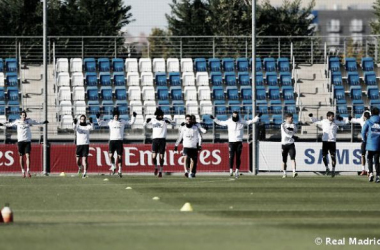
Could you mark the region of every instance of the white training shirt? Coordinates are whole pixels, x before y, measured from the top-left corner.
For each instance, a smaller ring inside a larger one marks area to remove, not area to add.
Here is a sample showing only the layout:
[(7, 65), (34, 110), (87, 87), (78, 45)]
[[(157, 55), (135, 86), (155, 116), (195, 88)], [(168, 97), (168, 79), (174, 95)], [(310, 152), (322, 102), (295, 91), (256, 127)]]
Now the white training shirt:
[(152, 124), (153, 132), (152, 139), (157, 139), (162, 138), (166, 139), (167, 133), (167, 126), (168, 124), (164, 121), (169, 121), (170, 123), (172, 122), (171, 120), (167, 118), (163, 118), (162, 120), (158, 120), (155, 118), (151, 118), (151, 121), (148, 123), (144, 122), (143, 126), (145, 126), (148, 124)]
[(87, 126), (82, 126), (79, 124), (73, 124), (73, 128), (75, 132), (76, 130), (76, 145), (89, 145), (90, 143), (89, 137), (90, 135), (90, 130), (93, 130), (94, 128), (93, 124), (92, 123), (90, 124), (85, 125)]
[(180, 134), (175, 144), (177, 147), (183, 138), (183, 147), (186, 148), (197, 148), (198, 145), (201, 146), (202, 140), (201, 134), (200, 133), (198, 127), (193, 125), (191, 128), (187, 128), (187, 126), (184, 126), (180, 128)]
[(254, 119), (246, 121), (244, 119), (240, 119), (238, 122), (234, 122), (231, 117), (225, 121), (220, 121), (216, 118), (215, 117), (214, 122), (221, 126), (227, 126), (228, 128), (228, 132), (229, 142), (239, 142), (243, 141), (244, 127), (244, 125), (248, 125), (259, 122), (259, 118), (257, 115)]
[(124, 136), (124, 133), (125, 125), (133, 125), (136, 119), (133, 115), (132, 118), (130, 121), (120, 120), (115, 121), (115, 120), (106, 121), (99, 119), (97, 119), (99, 126), (109, 126), (110, 132), (110, 140), (123, 140)]
[(360, 118), (353, 118), (351, 119), (351, 123), (356, 124), (360, 124), (361, 127), (363, 127), (366, 121), (364, 119), (364, 113), (368, 112), (371, 116), (371, 114), (370, 111), (365, 111)]
[(289, 145), (294, 143), (294, 139), (293, 137), (297, 132), (297, 126), (293, 123), (289, 123), (285, 122), (281, 124), (281, 144), (284, 145)]
[(30, 127), (34, 125), (41, 125), (44, 123), (42, 122), (38, 122), (34, 120), (28, 118), (27, 117), (25, 121), (23, 121), (20, 119), (16, 119), (14, 122), (10, 123), (5, 123), (4, 126), (9, 127), (17, 126), (17, 134), (18, 142), (30, 142), (31, 140), (31, 132)]
[[(198, 128), (200, 132), (204, 134), (207, 133), (207, 130), (202, 127), (200, 123), (199, 123), (192, 124)], [(179, 133), (180, 131), (183, 126), (179, 126)], [(184, 126), (186, 126), (185, 124)]]
[(312, 123), (322, 126), (323, 133), (322, 137), (322, 141), (335, 142), (336, 142), (336, 137), (338, 126), (342, 126), (347, 124), (349, 123), (348, 118), (344, 118), (344, 120), (342, 121), (335, 120), (333, 121), (332, 122), (327, 119), (320, 120), (316, 119), (318, 118), (310, 117)]

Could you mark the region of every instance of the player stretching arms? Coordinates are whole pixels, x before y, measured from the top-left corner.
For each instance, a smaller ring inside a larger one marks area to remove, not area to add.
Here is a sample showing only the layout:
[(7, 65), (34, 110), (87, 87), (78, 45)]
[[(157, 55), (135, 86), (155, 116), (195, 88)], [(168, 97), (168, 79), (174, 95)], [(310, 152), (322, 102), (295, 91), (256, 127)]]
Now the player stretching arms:
[(90, 141), (89, 142), (90, 130), (94, 129), (92, 118), (91, 116), (89, 119), (89, 124), (86, 123), (86, 116), (81, 114), (80, 118), (80, 122), (78, 126), (78, 120), (75, 118), (73, 122), (73, 128), (76, 133), (76, 157), (78, 168), (78, 174), (80, 174), (82, 165), (83, 167), (83, 173), (82, 178), (86, 178), (87, 176), (88, 164), (89, 145)]
[(114, 155), (115, 151), (117, 152), (118, 164), (118, 176), (122, 179), (122, 170), (121, 172), (122, 162), (123, 145), (124, 131), (125, 125), (133, 125), (135, 121), (137, 113), (133, 111), (133, 116), (131, 121), (119, 120), (120, 113), (117, 108), (113, 112), (113, 119), (109, 121), (105, 121), (100, 118), (100, 113), (97, 113), (96, 115), (99, 126), (109, 126), (110, 131), (109, 150), (109, 157), (112, 164), (110, 170), (111, 174), (115, 174), (116, 169)]
[[(165, 151), (166, 149), (167, 124), (171, 124), (171, 122), (168, 118), (164, 118), (164, 114), (162, 110), (158, 107), (155, 112), (156, 118), (150, 119), (152, 118), (147, 119), (143, 126), (147, 125), (147, 124), (151, 123), (153, 128), (153, 132), (152, 139), (153, 137), (152, 148), (152, 157), (153, 163), (155, 167), (155, 171), (154, 174), (161, 178), (163, 169)], [(160, 167), (159, 171), (158, 172), (157, 156), (159, 153)]]
[[(198, 127), (193, 124), (190, 116), (188, 114), (186, 117), (186, 125), (180, 128), (180, 133), (179, 137), (176, 141), (174, 151), (178, 153), (178, 146), (183, 138), (183, 155), (185, 156), (184, 163), (185, 176), (189, 178), (195, 177), (196, 170), (197, 166), (198, 156), (198, 151), (201, 151), (202, 138), (200, 133)], [(187, 162), (187, 158), (191, 158), (190, 168), (188, 168)]]
[[(30, 161), (31, 155), (30, 157), (31, 149), (31, 132), (30, 127), (34, 125), (40, 125), (49, 123), (48, 121), (38, 122), (27, 117), (26, 111), (22, 111), (20, 115), (20, 119), (17, 119), (13, 122), (8, 122), (4, 124), (0, 124), (0, 126), (12, 127), (15, 126), (17, 127), (18, 147), (19, 157), (19, 161), (23, 177), (26, 178), (26, 173), (29, 178), (31, 177), (30, 170)], [(27, 169), (25, 174), (23, 159), (24, 154), (26, 158), (26, 167)]]
[(348, 124), (350, 119), (346, 118), (339, 117), (338, 115), (336, 120), (334, 117), (334, 113), (330, 111), (326, 113), (327, 119), (319, 120), (313, 117), (313, 115), (311, 112), (309, 115), (311, 122), (322, 126), (323, 133), (322, 138), (322, 155), (324, 164), (326, 168), (326, 175), (330, 174), (330, 170), (328, 166), (328, 161), (327, 156), (329, 152), (331, 157), (332, 163), (332, 168), (331, 177), (335, 177), (336, 155), (336, 137), (338, 126), (342, 126)]
[(235, 178), (238, 178), (241, 161), (241, 156), (243, 145), (242, 143), (243, 139), (244, 129), (244, 125), (249, 125), (258, 122), (262, 114), (263, 113), (259, 113), (254, 119), (246, 121), (240, 118), (238, 112), (234, 111), (231, 118), (225, 121), (220, 121), (210, 114), (210, 118), (214, 120), (215, 123), (221, 126), (228, 126), (229, 148), (229, 158), (230, 176), (233, 176), (233, 168), (235, 155), (236, 153), (236, 163)]
[(296, 154), (296, 150), (294, 142), (294, 134), (297, 133), (297, 127), (293, 122), (293, 114), (289, 113), (285, 115), (285, 122), (281, 124), (281, 140), (282, 148), (283, 170), (283, 178), (287, 177), (286, 171), (287, 167), (287, 158), (289, 154), (293, 167), (293, 176), (294, 178), (299, 175), (296, 172), (296, 163), (295, 158)]
[(366, 121), (362, 129), (362, 138), (366, 145), (366, 149), (368, 152), (368, 160), (369, 178), (369, 182), (373, 182), (373, 162), (375, 165), (377, 178), (376, 176), (376, 183), (380, 183), (380, 169), (379, 165), (380, 147), (380, 124), (379, 109), (375, 107), (372, 110), (372, 115), (369, 120)]
[[(360, 118), (353, 118), (351, 119), (351, 123), (356, 124), (360, 124), (360, 125), (362, 129), (366, 121), (370, 118), (371, 114), (369, 110), (366, 110), (362, 115)], [(366, 144), (362, 139), (361, 150), (361, 155), (362, 171), (360, 175), (362, 176), (367, 174), (365, 164), (366, 166)]]

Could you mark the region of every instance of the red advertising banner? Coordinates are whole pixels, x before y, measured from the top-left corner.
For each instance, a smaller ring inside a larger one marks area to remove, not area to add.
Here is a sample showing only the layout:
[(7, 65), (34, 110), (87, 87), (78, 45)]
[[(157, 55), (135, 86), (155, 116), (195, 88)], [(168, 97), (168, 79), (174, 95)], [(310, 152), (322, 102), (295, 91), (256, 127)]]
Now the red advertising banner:
[[(222, 172), (229, 171), (229, 160), (228, 143), (221, 143), (219, 144), (202, 144), (202, 150), (199, 154), (197, 172)], [(151, 158), (151, 145), (145, 144), (124, 144), (124, 149), (122, 162), (123, 172), (153, 172), (154, 169)], [(76, 145), (51, 145), (50, 152), (50, 172), (54, 173), (61, 172), (78, 172), (76, 161), (76, 157), (75, 153)], [(97, 173), (107, 173), (111, 165), (108, 155), (108, 144), (90, 144), (90, 154), (88, 158), (89, 167), (88, 172)], [(174, 153), (174, 144), (167, 146), (164, 167), (164, 172), (184, 172), (183, 166), (184, 158), (181, 153)], [(243, 151), (241, 157), (241, 171), (249, 171), (249, 145), (244, 142)], [(182, 146), (180, 146), (178, 151), (182, 151)]]
[[(20, 168), (18, 149), (16, 144), (4, 144), (0, 146), (0, 172), (8, 172), (6, 173), (15, 172), (21, 172), (21, 166)], [(43, 155), (42, 154), (42, 144), (32, 144), (31, 154), (30, 159), (31, 159), (30, 166), (30, 172), (42, 172), (43, 167), (42, 162)], [(24, 166), (26, 170), (25, 157), (24, 159)]]

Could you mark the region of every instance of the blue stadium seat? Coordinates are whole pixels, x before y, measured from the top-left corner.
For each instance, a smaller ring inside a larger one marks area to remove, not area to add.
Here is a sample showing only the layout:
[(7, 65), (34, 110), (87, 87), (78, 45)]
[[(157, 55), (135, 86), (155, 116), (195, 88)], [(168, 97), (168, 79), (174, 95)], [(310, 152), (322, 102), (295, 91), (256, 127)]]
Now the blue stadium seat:
[(7, 97), (9, 101), (19, 101), (19, 91), (17, 87), (8, 87), (7, 90)]
[(292, 77), (290, 73), (288, 72), (281, 72), (280, 75), (280, 86), (290, 86), (294, 85), (292, 83)]
[(284, 112), (287, 113), (296, 114), (297, 112), (297, 110), (296, 105), (292, 104), (285, 105), (284, 103)]
[(370, 106), (371, 111), (373, 109), (371, 108), (377, 107), (380, 111), (380, 100), (370, 100), (369, 104)]
[(282, 124), (284, 120), (282, 114), (275, 114), (277, 115), (272, 115), (272, 122), (275, 128), (276, 127), (277, 127)]
[(87, 87), (87, 99), (90, 101), (94, 101), (99, 100), (98, 92), (98, 88), (96, 87)]
[(170, 72), (169, 75), (169, 82), (170, 86), (181, 86), (181, 77), (179, 72)]
[(18, 119), (20, 119), (20, 114), (12, 114), (8, 116), (8, 120), (9, 122), (13, 122)]
[(16, 58), (6, 58), (5, 61), (5, 69), (7, 73), (10, 72), (17, 72), (18, 70), (17, 62)]
[(267, 114), (263, 114), (260, 118), (260, 122), (263, 123), (266, 127), (269, 126), (270, 122), (269, 115)]
[[(242, 101), (242, 105), (243, 113), (246, 114), (252, 114), (253, 109), (252, 108), (252, 100), (244, 100)], [(266, 101), (257, 101), (257, 104), (264, 103), (266, 103)]]
[(157, 87), (157, 99), (160, 100), (167, 100), (169, 99), (169, 95), (168, 88), (164, 86), (159, 86), (161, 87)]
[(357, 66), (356, 59), (354, 58), (346, 58), (345, 61), (345, 69), (348, 71), (352, 72), (357, 71)]
[(97, 86), (98, 82), (97, 78), (97, 74), (94, 72), (89, 72), (91, 73), (86, 73), (85, 75), (86, 85), (89, 86)]
[[(120, 119), (120, 120), (129, 121), (130, 119), (130, 117), (127, 113), (123, 114), (120, 113)], [(130, 128), (130, 126), (128, 123), (126, 127), (125, 125), (125, 128)], [(120, 112), (120, 110), (118, 111)]]
[(125, 76), (123, 72), (114, 72), (113, 74), (113, 78), (114, 86), (124, 86), (126, 85)]
[(227, 114), (227, 108), (225, 102), (226, 101), (214, 101), (213, 106), (214, 104), (215, 110), (215, 114), (218, 115), (223, 114)]
[(182, 89), (181, 87), (176, 87), (178, 88), (171, 88), (170, 93), (171, 91), (171, 99), (174, 100), (183, 100)]
[(371, 57), (363, 57), (361, 61), (362, 67), (364, 71), (374, 71), (374, 65), (373, 58)]
[(238, 80), (240, 85), (243, 86), (249, 86), (251, 85), (250, 76), (248, 72), (238, 72)]
[(98, 61), (98, 67), (100, 72), (109, 72), (110, 70), (110, 62), (108, 58), (99, 58)]
[(156, 86), (166, 86), (167, 84), (167, 82), (166, 73), (162, 72), (158, 72), (157, 74), (156, 72), (155, 78)]
[[(224, 114), (220, 114), (222, 115), (216, 115), (216, 118), (220, 121), (224, 121), (228, 120), (228, 116)], [(215, 123), (215, 128), (218, 129), (227, 129), (227, 126), (221, 126)]]
[(362, 98), (362, 91), (360, 86), (354, 86), (350, 87), (350, 95), (352, 100), (361, 100)]
[(256, 103), (256, 113), (262, 112), (260, 113), (264, 114), (268, 114), (268, 105), (266, 101), (260, 101)]
[(216, 87), (212, 87), (212, 95), (214, 100), (223, 100), (225, 99), (223, 87), (217, 86)]
[(211, 72), (210, 77), (212, 86), (221, 86), (223, 82), (222, 77), (222, 73), (220, 72)]
[(356, 117), (360, 117), (364, 111), (364, 104), (362, 100), (354, 100), (353, 102), (353, 106), (354, 116)]
[(6, 107), (2, 102), (0, 105), (0, 115), (5, 115), (6, 113)]
[(85, 58), (84, 61), (84, 70), (86, 73), (89, 72), (96, 72), (96, 62), (94, 58)]
[(2, 87), (0, 87), (0, 102), (6, 101), (5, 100), (5, 89)]
[[(261, 72), (263, 68), (262, 65), (262, 63), (261, 58), (256, 58), (256, 72)], [(251, 67), (252, 69), (252, 57), (250, 61)]]
[(11, 114), (19, 114), (21, 110), (19, 106), (9, 106), (8, 108), (8, 112), (6, 113)]
[(270, 100), (280, 100), (280, 92), (279, 87), (275, 86), (269, 86), (268, 91), (268, 95)]
[(283, 99), (286, 100), (294, 100), (294, 90), (292, 86), (284, 86), (282, 87), (282, 91)]
[(267, 85), (272, 86), (278, 86), (278, 84), (277, 73), (275, 72), (267, 72), (266, 75), (266, 79)]
[(243, 100), (252, 100), (252, 87), (248, 86), (246, 86), (243, 88), (242, 86), (241, 91), (241, 96)]
[(360, 80), (358, 72), (348, 72), (348, 77), (347, 75), (348, 83), (351, 86), (360, 85)]
[(206, 59), (204, 58), (195, 58), (194, 61), (194, 70), (197, 72), (203, 72), (207, 71), (207, 66)]
[(111, 86), (111, 76), (109, 72), (101, 72), (99, 75), (100, 85), (103, 86)]
[(375, 72), (371, 71), (367, 72), (364, 72), (364, 80), (366, 85), (377, 85), (377, 81)]
[(278, 58), (277, 63), (277, 65), (278, 71), (283, 72), (289, 72), (290, 70), (290, 66), (289, 59), (287, 58)]
[(172, 101), (173, 109), (173, 115), (180, 115), (185, 114), (185, 106), (183, 101)]
[(129, 114), (128, 113), (128, 106), (126, 101), (123, 105), (120, 105), (120, 104), (115, 107), (118, 107), (118, 109), (121, 115)]
[(376, 86), (368, 86), (367, 89), (367, 94), (369, 99), (371, 100), (375, 100), (379, 99), (379, 88)]
[(206, 129), (210, 129), (213, 128), (213, 121), (210, 117), (210, 115), (203, 115), (202, 118), (202, 127), (203, 125)]
[(118, 100), (125, 100), (127, 99), (127, 95), (126, 88), (123, 86), (118, 86), (116, 87), (115, 88), (115, 99)]
[(261, 86), (257, 86), (256, 89), (256, 100), (266, 100), (266, 92), (265, 88)]
[(100, 88), (100, 92), (102, 100), (112, 100), (112, 88), (108, 86), (104, 86)]
[(237, 100), (239, 99), (238, 90), (236, 87), (229, 87), (226, 89), (227, 95), (227, 99), (230, 100)]
[(282, 114), (282, 102), (278, 100), (274, 100), (269, 102), (269, 106), (271, 114)]
[(256, 79), (255, 77), (256, 82), (256, 86), (264, 86), (264, 80), (263, 73), (261, 72), (257, 72), (256, 75)]
[(222, 61), (223, 70), (226, 72), (234, 72), (235, 70), (235, 63), (233, 58), (223, 58)]
[(340, 71), (340, 65), (339, 58), (337, 57), (330, 57), (329, 60), (329, 70), (333, 71), (331, 72)]
[(168, 100), (159, 100), (158, 103), (158, 105), (164, 113), (165, 115), (169, 115), (170, 113), (170, 104)]
[(274, 58), (264, 58), (263, 62), (264, 66), (264, 70), (267, 72), (272, 72), (276, 71), (276, 63)]
[(208, 64), (210, 72), (220, 72), (221, 70), (221, 63), (219, 58), (211, 58), (208, 60)]
[(342, 75), (340, 71), (336, 71), (338, 72), (332, 72), (331, 77), (331, 84), (333, 84), (337, 86), (342, 86), (343, 84)]
[(236, 86), (236, 77), (235, 72), (227, 72), (225, 73), (224, 74), (225, 82), (227, 86)]
[(236, 62), (237, 66), (238, 73), (239, 72), (244, 72), (249, 70), (249, 66), (248, 59), (246, 58), (237, 58)]
[(241, 105), (240, 101), (228, 101), (229, 111), (230, 114), (234, 113), (232, 112), (236, 112), (240, 113), (240, 109)]
[(346, 104), (340, 104), (338, 105), (337, 106), (337, 115), (339, 115), (343, 117), (347, 117), (349, 116), (347, 106)]
[[(103, 115), (112, 115), (114, 108), (113, 102), (108, 100), (104, 101), (102, 101), (101, 110)], [(104, 121), (105, 120), (106, 120), (105, 118), (104, 120), (104, 116), (103, 117)]]
[(18, 78), (17, 73), (7, 73), (6, 76), (6, 80), (7, 86), (18, 86)]
[(4, 59), (0, 58), (0, 73), (4, 71), (4, 65), (3, 60)]
[(95, 114), (100, 113), (100, 107), (98, 102), (89, 101), (88, 104), (88, 113), (92, 115), (97, 115)]
[(344, 86), (335, 86), (334, 84), (334, 97), (336, 100), (338, 105), (339, 104), (346, 103), (345, 95), (345, 91), (343, 87)]
[(124, 62), (122, 58), (115, 58), (113, 59), (112, 60), (112, 66), (113, 72), (124, 72)]

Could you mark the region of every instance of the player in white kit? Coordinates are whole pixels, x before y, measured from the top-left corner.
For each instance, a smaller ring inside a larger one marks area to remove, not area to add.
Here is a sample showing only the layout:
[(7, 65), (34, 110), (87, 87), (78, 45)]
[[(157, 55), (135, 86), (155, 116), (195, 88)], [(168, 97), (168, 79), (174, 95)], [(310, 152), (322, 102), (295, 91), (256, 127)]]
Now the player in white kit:
[(89, 146), (90, 142), (89, 138), (90, 136), (90, 131), (94, 129), (92, 118), (91, 116), (89, 119), (89, 123), (86, 122), (86, 116), (81, 114), (80, 118), (80, 122), (78, 125), (78, 120), (75, 118), (73, 122), (73, 128), (76, 133), (76, 157), (78, 168), (78, 173), (80, 176), (81, 169), (83, 165), (83, 173), (82, 178), (87, 178), (88, 162)]
[[(360, 175), (362, 176), (367, 175), (366, 166), (366, 144), (362, 138), (361, 151), (361, 157), (362, 171)], [(360, 124), (360, 125), (362, 129), (366, 121), (370, 118), (371, 114), (372, 113), (368, 110), (365, 110), (360, 118), (352, 118), (351, 121), (352, 124)]]
[(293, 115), (289, 113), (285, 115), (285, 120), (286, 121), (281, 124), (281, 137), (282, 151), (283, 169), (282, 167), (283, 173), (283, 178), (287, 177), (286, 171), (287, 167), (287, 159), (288, 155), (289, 155), (293, 165), (293, 176), (294, 178), (298, 176), (298, 174), (296, 171), (296, 163), (295, 159), (296, 155), (296, 150), (294, 142), (294, 136), (296, 132), (297, 134), (297, 128), (296, 124), (293, 123)]

